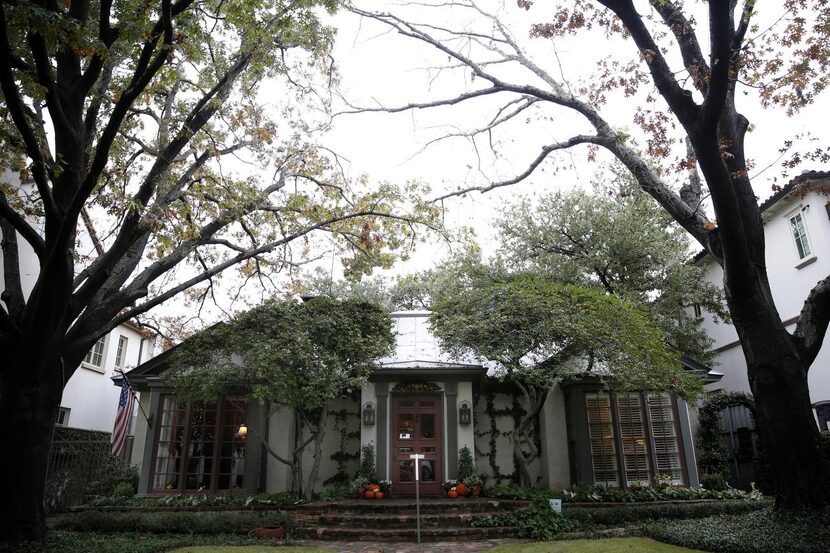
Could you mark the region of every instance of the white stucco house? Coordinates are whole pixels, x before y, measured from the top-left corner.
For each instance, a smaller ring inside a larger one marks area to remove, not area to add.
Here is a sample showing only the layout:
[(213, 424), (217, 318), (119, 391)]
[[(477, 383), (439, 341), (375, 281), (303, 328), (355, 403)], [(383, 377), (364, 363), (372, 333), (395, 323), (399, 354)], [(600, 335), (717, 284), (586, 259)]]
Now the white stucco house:
[[(774, 300), (783, 321), (789, 330), (794, 330), (805, 299), (812, 288), (822, 279), (830, 275), (830, 172), (804, 172), (761, 204), (761, 210), (765, 228), (767, 270)], [(750, 391), (744, 357), (734, 327), (725, 323), (716, 324), (710, 315), (704, 312), (702, 316), (705, 329), (713, 340), (716, 353), (717, 370), (724, 376), (708, 387), (715, 389)], [(826, 339), (809, 373), (810, 395), (817, 421), (822, 429), (830, 430), (830, 339)], [(706, 270), (706, 280), (721, 287), (723, 280), (722, 268), (703, 251), (695, 261)]]
[[(513, 481), (518, 474), (510, 435), (521, 407), (515, 387), (487, 377), (485, 368), (474, 362), (449, 358), (440, 348), (428, 325), (429, 312), (407, 311), (390, 314), (398, 338), (394, 356), (380, 360), (366, 385), (352, 395), (335, 400), (329, 407), (319, 475), (314, 491), (355, 478), (362, 445), (375, 444), (378, 478), (391, 480), (393, 497), (414, 494), (412, 454), (421, 453), (422, 495), (442, 494), (441, 483), (457, 476), (459, 449), (467, 446), (473, 454), (477, 470), (487, 476), (490, 484)], [(266, 417), (262, 406), (239, 395), (213, 403), (177, 401), (162, 378), (172, 349), (137, 367), (129, 376), (134, 387), (142, 391), (141, 403), (150, 420), (137, 417), (133, 461), (140, 462), (139, 494), (222, 493), (237, 489), (251, 493), (284, 491), (290, 488), (291, 478), (288, 467), (266, 453), (263, 442), (285, 458), (305, 434), (292, 410), (283, 410)], [(592, 377), (552, 388), (533, 432), (541, 455), (529, 467), (536, 484), (558, 490), (576, 483), (624, 486), (646, 483), (658, 476), (680, 485), (698, 486), (698, 477), (687, 404), (680, 398), (651, 392), (611, 393)], [(708, 379), (706, 368), (689, 365), (685, 367)], [(312, 451), (308, 447), (303, 465), (310, 468)]]

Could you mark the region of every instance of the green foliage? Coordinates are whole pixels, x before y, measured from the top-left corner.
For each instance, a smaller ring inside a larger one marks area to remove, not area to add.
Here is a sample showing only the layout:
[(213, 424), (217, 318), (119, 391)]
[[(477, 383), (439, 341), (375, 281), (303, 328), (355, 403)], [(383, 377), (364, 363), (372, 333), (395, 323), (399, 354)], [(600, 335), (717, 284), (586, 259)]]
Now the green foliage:
[(488, 266), (473, 258), (462, 258), (444, 267), (442, 285), (433, 289), (431, 327), (447, 350), (459, 357), (469, 355), (494, 363), (497, 374), (537, 386), (550, 386), (557, 378), (581, 376), (594, 369), (592, 374), (605, 377), (618, 389), (669, 391), (693, 397), (701, 387), (699, 380), (681, 369), (676, 355), (665, 349), (662, 332), (651, 323), (647, 314), (629, 301), (590, 288), (558, 284), (537, 273), (509, 272), (498, 262)]
[(771, 505), (772, 501), (757, 501), (725, 500), (723, 501), (693, 502), (681, 502), (592, 507), (576, 507), (566, 506), (563, 512), (568, 519), (579, 522), (582, 528), (589, 528), (593, 526), (607, 526), (614, 527), (625, 526), (646, 521), (664, 519), (691, 519), (707, 517), (717, 514), (736, 515), (767, 508)]
[(475, 467), (471, 451), (466, 445), (458, 451), (458, 461), (457, 480), (466, 482), (466, 480), (470, 477), (475, 474)]
[(563, 491), (556, 491), (518, 486), (512, 484), (494, 487), (488, 490), (488, 496), (496, 498), (529, 500), (544, 503), (550, 498), (560, 498), (567, 503), (623, 503), (669, 501), (730, 500), (761, 501), (764, 496), (756, 490), (748, 492), (728, 487), (723, 490), (668, 486), (664, 487), (634, 486), (624, 489), (601, 486), (585, 486), (577, 485)]
[(719, 491), (727, 490), (728, 486), (725, 476), (721, 473), (703, 473), (700, 478), (701, 487), (708, 490)]
[(278, 493), (261, 493), (256, 495), (236, 494), (211, 495), (199, 494), (154, 496), (148, 497), (130, 497), (116, 496), (100, 497), (90, 502), (90, 506), (117, 506), (146, 508), (147, 510), (185, 508), (196, 510), (202, 507), (209, 509), (224, 507), (231, 509), (238, 507), (271, 506), (277, 507), (294, 504), (297, 500), (296, 494), (289, 492), (280, 492)]
[(532, 508), (508, 511), (495, 515), (488, 515), (474, 518), (470, 524), (474, 527), (490, 527), (513, 526), (518, 528), (518, 532), (520, 537), (538, 540), (551, 540), (563, 533), (574, 530), (578, 525), (573, 521), (547, 507), (540, 506)]
[(359, 388), (374, 368), (374, 361), (392, 350), (394, 339), (389, 318), (379, 307), (359, 300), (340, 301), (328, 298), (317, 298), (305, 303), (269, 301), (254, 309), (240, 314), (227, 324), (216, 325), (192, 337), (181, 344), (170, 359), (171, 368), (164, 377), (180, 397), (195, 399), (214, 399), (233, 391), (246, 391), (251, 398), (301, 410), (309, 414), (330, 400)]
[(209, 534), (220, 533), (246, 534), (253, 528), (268, 525), (281, 525), (291, 528), (291, 516), (283, 512), (222, 511), (216, 512), (116, 512), (84, 511), (79, 513), (65, 516), (59, 523), (60, 529), (90, 532), (123, 532), (184, 533)]
[(349, 498), (354, 496), (352, 486), (348, 484), (338, 483), (333, 486), (324, 488), (320, 493), (319, 498), (322, 501), (332, 501)]
[(720, 413), (727, 407), (741, 405), (747, 407), (752, 413), (754, 419), (754, 401), (751, 395), (745, 392), (725, 391), (720, 391), (707, 396), (699, 409), (699, 426), (697, 439), (698, 445), (697, 452), (699, 465), (703, 474), (719, 474), (726, 478), (729, 473), (729, 455), (723, 446), (719, 420)]
[(667, 345), (672, 349), (704, 361), (711, 360), (711, 341), (688, 308), (694, 303), (723, 319), (728, 318), (720, 288), (703, 281), (703, 269), (688, 262), (691, 241), (685, 231), (619, 167), (613, 167), (602, 176), (613, 175), (613, 181), (596, 184), (593, 193), (583, 190), (549, 193), (532, 200), (527, 198), (513, 204), (498, 220), (503, 251), (513, 269), (537, 271), (556, 282), (595, 288), (631, 301), (645, 308), (654, 323), (662, 329)]
[(375, 447), (373, 443), (365, 444), (361, 449), (361, 453), (360, 466), (358, 472), (358, 477), (361, 477), (369, 481), (369, 483), (376, 482), (377, 478), (377, 475), (375, 459)]
[(221, 533), (217, 534), (195, 534), (188, 532), (177, 534), (133, 533), (123, 532), (105, 533), (53, 530), (48, 533), (46, 543), (10, 544), (0, 544), (0, 552), (5, 553), (162, 553), (177, 547), (207, 545), (233, 545), (244, 546), (284, 545), (284, 541), (253, 538), (246, 535)]
[(644, 527), (645, 534), (661, 541), (696, 549), (720, 553), (765, 553), (773, 551), (785, 551), (789, 553), (822, 553), (830, 551), (830, 511), (814, 513), (802, 513), (786, 514), (770, 508), (740, 515), (724, 515), (688, 521), (679, 520), (653, 523)]

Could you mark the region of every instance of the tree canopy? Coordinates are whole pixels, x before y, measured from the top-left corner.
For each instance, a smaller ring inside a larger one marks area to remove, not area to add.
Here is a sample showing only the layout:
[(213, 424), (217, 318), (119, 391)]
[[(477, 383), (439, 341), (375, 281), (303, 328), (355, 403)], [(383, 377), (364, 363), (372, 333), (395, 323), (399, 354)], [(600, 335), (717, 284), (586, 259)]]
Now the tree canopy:
[(558, 282), (590, 287), (631, 301), (647, 310), (651, 318), (663, 331), (669, 348), (705, 362), (711, 360), (711, 342), (695, 313), (695, 306), (723, 319), (728, 319), (721, 289), (703, 280), (705, 270), (690, 262), (691, 245), (687, 235), (653, 199), (622, 175), (610, 183), (595, 185), (593, 192), (579, 189), (573, 191), (544, 193), (535, 198), (525, 198), (509, 205), (500, 217), (498, 223), (501, 251), (512, 267), (536, 271)]

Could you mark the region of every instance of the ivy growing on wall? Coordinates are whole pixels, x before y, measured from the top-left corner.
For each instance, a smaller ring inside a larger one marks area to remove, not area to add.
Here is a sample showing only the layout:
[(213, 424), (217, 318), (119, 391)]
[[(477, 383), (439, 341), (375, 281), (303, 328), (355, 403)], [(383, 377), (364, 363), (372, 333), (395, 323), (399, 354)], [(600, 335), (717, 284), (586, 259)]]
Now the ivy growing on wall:
[[(502, 417), (511, 417), (513, 429), (517, 427), (525, 411), (515, 394), (511, 394), (511, 403), (509, 407), (501, 408), (495, 408), (495, 391), (487, 389), (475, 398), (476, 403), (484, 398), (485, 404), (484, 412), (489, 422), (489, 428), (485, 430), (479, 430), (475, 432), (477, 438), (488, 437), (488, 446), (486, 455), (491, 473), (491, 478), (496, 481), (496, 485), (500, 485), (504, 481), (518, 483), (520, 478), (518, 465), (513, 458), (513, 473), (502, 473), (501, 468), (497, 463), (497, 439), (503, 435), (509, 435), (510, 431), (503, 432), (498, 429), (498, 419)], [(538, 430), (538, 420), (535, 428), (534, 439), (539, 441)], [(476, 428), (483, 428), (480, 424), (476, 423)]]
[(347, 472), (347, 463), (359, 459), (359, 442), (360, 434), (359, 423), (356, 430), (349, 430), (354, 427), (353, 421), (359, 421), (360, 414), (358, 404), (358, 410), (343, 409), (329, 412), (329, 417), (334, 419), (333, 430), (339, 434), (339, 448), (329, 456), (336, 463), (337, 469), (336, 473), (322, 482), (325, 486), (349, 483), (354, 477)]

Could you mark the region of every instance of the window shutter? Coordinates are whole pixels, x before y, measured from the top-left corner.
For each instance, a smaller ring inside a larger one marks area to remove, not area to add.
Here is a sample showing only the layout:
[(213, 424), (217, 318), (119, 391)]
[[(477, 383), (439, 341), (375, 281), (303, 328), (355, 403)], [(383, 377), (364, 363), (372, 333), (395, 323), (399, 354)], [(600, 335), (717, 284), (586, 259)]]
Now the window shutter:
[(647, 394), (647, 399), (655, 452), (656, 472), (662, 477), (671, 479), (671, 483), (681, 485), (685, 484), (683, 477), (682, 463), (680, 454), (679, 439), (675, 422), (675, 413), (671, 397), (666, 394)]
[(615, 487), (619, 485), (618, 480), (618, 471), (612, 419), (610, 397), (606, 394), (597, 393), (593, 394), (586, 393), (585, 397), (593, 472), (593, 479), (595, 484)]
[(651, 476), (645, 429), (645, 419), (640, 394), (629, 393), (616, 395), (624, 469), (627, 486), (636, 484), (643, 485), (649, 485)]

